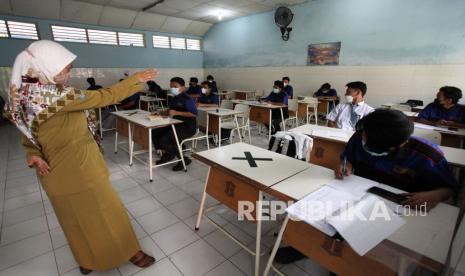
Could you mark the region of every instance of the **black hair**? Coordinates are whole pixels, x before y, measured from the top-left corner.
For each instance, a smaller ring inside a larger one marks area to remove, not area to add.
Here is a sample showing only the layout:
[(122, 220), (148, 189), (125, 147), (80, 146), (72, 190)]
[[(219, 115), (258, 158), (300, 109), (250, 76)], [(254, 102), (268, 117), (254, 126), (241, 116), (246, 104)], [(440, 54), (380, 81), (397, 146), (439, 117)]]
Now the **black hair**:
[(332, 86), (328, 83), (324, 83), (321, 87), (321, 89), (325, 90), (329, 90), (331, 87)]
[(213, 85), (211, 85), (213, 84), (207, 81), (204, 81), (200, 84), (203, 85), (207, 85), (207, 87), (211, 89)]
[(94, 78), (93, 77), (89, 77), (88, 79), (87, 77), (87, 82), (92, 85), (95, 85), (96, 82)]
[(371, 151), (378, 153), (389, 151), (390, 148), (398, 146), (407, 141), (412, 134), (414, 129), (414, 125), (404, 113), (398, 110), (388, 109), (376, 109), (376, 110), (362, 118), (357, 124), (356, 128), (359, 133), (364, 132), (366, 136), (366, 142), (365, 146)]
[(208, 80), (214, 80), (214, 77), (211, 75), (209, 75), (205, 78)]
[(181, 86), (185, 86), (185, 82), (183, 78), (179, 77), (174, 77), (169, 81), (171, 82), (175, 82), (181, 85)]
[(191, 77), (190, 80), (190, 82), (193, 82), (198, 83), (199, 82), (197, 77)]
[(120, 81), (118, 82), (124, 81), (122, 80), (126, 80), (123, 78), (118, 80)]
[(283, 77), (282, 79), (283, 83), (286, 79), (289, 83), (290, 82), (290, 78), (286, 76), (287, 77)]
[(458, 103), (459, 99), (463, 98), (462, 97), (462, 92), (459, 88), (451, 86), (444, 86), (439, 89), (440, 92), (442, 92), (444, 97), (450, 99), (452, 99), (452, 103), (454, 104)]
[(274, 80), (274, 85), (281, 89), (285, 88), (284, 87), (284, 83), (282, 81), (278, 80), (277, 80), (275, 82)]
[(354, 81), (356, 82), (351, 82), (346, 84), (346, 85), (348, 88), (357, 89), (361, 91), (362, 95), (362, 96), (366, 96), (365, 95), (367, 91), (367, 86), (364, 82), (358, 81)]

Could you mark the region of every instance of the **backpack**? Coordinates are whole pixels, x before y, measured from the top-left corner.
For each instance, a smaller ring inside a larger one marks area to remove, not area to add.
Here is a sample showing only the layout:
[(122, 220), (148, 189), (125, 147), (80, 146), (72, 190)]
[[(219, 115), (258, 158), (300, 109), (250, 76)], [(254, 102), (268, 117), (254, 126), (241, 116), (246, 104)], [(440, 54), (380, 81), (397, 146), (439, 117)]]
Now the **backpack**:
[(293, 137), (289, 135), (286, 135), (282, 137), (278, 137), (275, 135), (273, 135), (269, 143), (269, 147), (268, 150), (294, 158), (297, 158), (296, 149), (296, 143)]

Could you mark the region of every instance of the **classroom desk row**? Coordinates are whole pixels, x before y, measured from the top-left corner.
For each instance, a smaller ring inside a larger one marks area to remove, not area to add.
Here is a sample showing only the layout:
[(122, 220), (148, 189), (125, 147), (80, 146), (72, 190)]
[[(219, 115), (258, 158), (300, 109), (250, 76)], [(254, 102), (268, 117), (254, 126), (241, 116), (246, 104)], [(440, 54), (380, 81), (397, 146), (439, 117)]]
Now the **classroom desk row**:
[[(192, 156), (210, 167), (205, 184), (195, 228), (200, 229), (202, 218), (207, 220), (255, 257), (254, 275), (260, 275), (262, 220), (267, 212), (263, 208), (263, 194), (270, 194), (280, 201), (297, 200), (301, 199), (334, 179), (333, 170), (282, 155), (244, 143), (238, 143), (197, 153)], [(329, 270), (341, 275), (395, 275), (399, 273), (405, 260), (437, 273), (444, 269), (459, 211), (457, 207), (442, 203), (424, 216), (413, 217), (406, 219), (407, 222), (390, 237), (363, 256), (358, 255), (347, 243), (326, 235), (310, 225), (302, 222), (285, 219), (274, 248), (280, 245), (281, 237), (287, 243)], [(250, 203), (254, 207), (251, 220), (256, 223), (256, 242), (254, 250), (239, 242), (233, 235), (207, 217), (206, 213), (212, 211), (216, 206), (205, 208), (205, 201), (208, 194), (237, 213), (244, 202)], [(269, 272), (272, 259), (270, 257), (267, 267)]]

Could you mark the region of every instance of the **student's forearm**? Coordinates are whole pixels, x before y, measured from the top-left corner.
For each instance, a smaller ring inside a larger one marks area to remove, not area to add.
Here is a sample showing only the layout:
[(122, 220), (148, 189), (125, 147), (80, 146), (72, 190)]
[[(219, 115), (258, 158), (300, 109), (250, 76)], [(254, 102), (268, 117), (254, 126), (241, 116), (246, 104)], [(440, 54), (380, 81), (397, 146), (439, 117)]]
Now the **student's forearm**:
[(435, 192), (438, 197), (438, 198), (440, 201), (444, 201), (450, 198), (453, 194), (453, 190), (449, 188), (438, 188), (440, 189), (436, 189)]
[(336, 128), (337, 127), (335, 122), (333, 121), (328, 121), (328, 127)]
[(176, 114), (176, 115), (184, 117), (196, 117), (196, 115), (190, 112), (184, 112), (178, 111)]
[(433, 121), (425, 120), (427, 119), (416, 119), (415, 122), (416, 122), (429, 125), (436, 125), (437, 123)]

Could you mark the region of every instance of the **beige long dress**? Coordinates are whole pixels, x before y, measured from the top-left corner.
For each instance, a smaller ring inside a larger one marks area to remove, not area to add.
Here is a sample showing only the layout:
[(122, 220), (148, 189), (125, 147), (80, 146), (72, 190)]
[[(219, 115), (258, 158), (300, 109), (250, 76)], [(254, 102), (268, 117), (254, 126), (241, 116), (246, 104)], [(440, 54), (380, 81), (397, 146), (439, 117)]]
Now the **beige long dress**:
[(39, 175), (40, 181), (49, 198), (75, 258), (81, 267), (94, 270), (107, 270), (118, 266), (128, 261), (140, 248), (126, 211), (120, 199), (110, 183), (108, 170), (99, 148), (87, 127), (87, 121), (83, 110), (91, 109), (115, 104), (142, 89), (136, 78), (132, 77), (111, 87), (93, 91), (84, 91), (83, 95), (66, 106), (55, 115), (40, 125), (38, 132), (38, 140), (42, 147), (41, 152), (27, 140), (23, 138), (23, 143), (28, 155), (39, 155), (49, 163), (51, 170), (50, 174), (43, 177)]

